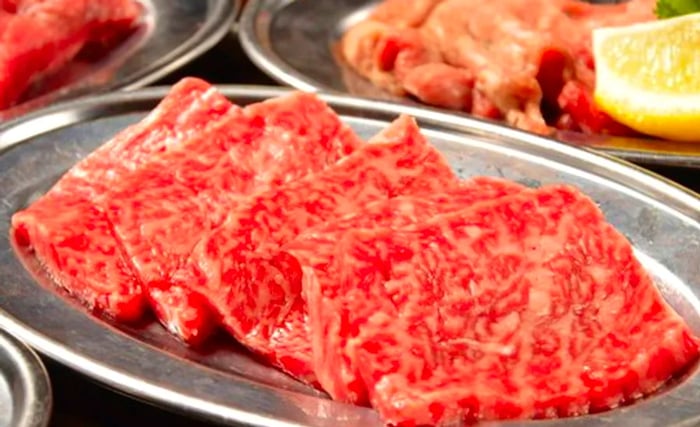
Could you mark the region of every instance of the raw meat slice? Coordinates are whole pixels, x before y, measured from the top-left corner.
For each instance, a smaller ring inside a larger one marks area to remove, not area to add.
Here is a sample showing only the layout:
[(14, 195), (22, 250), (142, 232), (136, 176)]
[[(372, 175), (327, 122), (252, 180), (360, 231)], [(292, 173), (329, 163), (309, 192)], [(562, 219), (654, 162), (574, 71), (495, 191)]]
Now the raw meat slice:
[(318, 96), (299, 93), (251, 105), (242, 110), (232, 109), (215, 124), (203, 130), (167, 153), (156, 157), (132, 174), (118, 182), (97, 201), (104, 208), (126, 253), (133, 263), (137, 275), (146, 286), (153, 307), (159, 318), (168, 329), (191, 344), (202, 342), (215, 325), (204, 306), (201, 317), (194, 306), (178, 307), (175, 299), (197, 302), (196, 297), (187, 297), (179, 289), (169, 293), (165, 285), (175, 270), (184, 265), (194, 246), (207, 232), (220, 225), (242, 196), (276, 186), (322, 169), (350, 153), (362, 143), (359, 138)]
[[(385, 0), (378, 5), (367, 18), (350, 27), (340, 40), (340, 53), (353, 69), (376, 85), (396, 95), (411, 95), (429, 105), (470, 112), (477, 116), (503, 119), (513, 126), (538, 133), (550, 133), (548, 124), (575, 127), (577, 115), (561, 111), (557, 100), (566, 82), (579, 81), (591, 88), (594, 83), (591, 48), (591, 35), (594, 28), (630, 24), (654, 19), (654, 0), (633, 0), (619, 4), (593, 4), (577, 0), (499, 0), (486, 3), (476, 0), (429, 0), (406, 3), (396, 0)], [(584, 124), (580, 128), (589, 133), (591, 128)], [(625, 129), (609, 126), (613, 132)]]
[(570, 81), (563, 88), (558, 98), (558, 102), (562, 112), (571, 116), (578, 129), (587, 133), (598, 134), (609, 134), (621, 136), (632, 136), (638, 134), (635, 131), (617, 122), (596, 106), (593, 96), (593, 90), (580, 82), (574, 81)]
[(16, 11), (6, 23), (0, 35), (0, 110), (10, 107), (16, 103), (32, 83), (47, 75), (54, 73), (75, 57), (83, 46), (92, 39), (100, 39), (116, 32), (124, 33), (135, 26), (141, 13), (139, 5), (131, 0), (102, 0), (98, 2), (87, 0), (52, 0), (36, 1), (26, 0), (17, 2)]
[(340, 46), (343, 55), (352, 67), (379, 86), (399, 95), (405, 94), (401, 79), (414, 67), (428, 63), (438, 62), (442, 59), (437, 51), (428, 47), (419, 31), (413, 29), (421, 24), (440, 0), (421, 0), (408, 3), (404, 1), (389, 0), (380, 4), (371, 14), (369, 19), (351, 27), (343, 37)]
[(112, 227), (103, 211), (94, 204), (94, 199), (146, 162), (150, 157), (178, 145), (182, 140), (203, 129), (233, 105), (204, 81), (193, 79), (185, 79), (174, 86), (170, 92), (149, 115), (140, 122), (122, 131), (73, 167), (44, 195), (27, 208), (13, 215), (12, 220), (13, 232), (18, 243), (29, 246), (54, 280), (90, 308), (123, 321), (137, 320), (143, 313), (145, 302), (140, 281), (134, 275), (129, 262), (123, 255), (123, 250), (114, 237)]
[[(252, 319), (265, 317), (266, 313), (282, 311), (279, 306), (280, 302), (290, 306), (286, 315), (280, 316), (271, 334), (269, 348), (279, 366), (283, 366), (286, 371), (297, 377), (310, 378), (308, 372), (313, 372), (311, 345), (305, 304), (302, 293), (302, 276), (304, 271), (318, 269), (324, 270), (331, 262), (335, 246), (345, 232), (350, 230), (380, 227), (404, 227), (421, 223), (440, 213), (457, 210), (481, 200), (488, 200), (521, 191), (522, 186), (500, 179), (480, 177), (462, 183), (444, 192), (414, 196), (401, 196), (372, 203), (336, 221), (331, 221), (306, 230), (282, 247), (281, 251), (275, 255), (275, 274), (280, 273), (286, 282), (281, 288), (292, 292), (281, 298), (257, 300), (254, 308), (258, 314), (248, 315)], [(266, 279), (258, 280), (258, 286), (272, 285), (277, 286), (276, 280)], [(262, 293), (274, 293), (274, 288), (262, 289)]]
[(563, 185), (522, 192), (434, 218), (431, 222), (412, 230), (380, 229), (348, 232), (336, 248), (331, 279), (311, 275), (307, 292), (319, 381), (330, 390), (355, 384), (366, 387), (372, 404), (389, 424), (401, 425), (431, 425), (465, 420), (572, 416), (610, 408), (652, 392), (697, 359), (699, 342), (681, 318), (667, 305), (633, 253), (630, 243), (609, 225), (596, 205), (577, 190)]
[(150, 160), (155, 155), (160, 155), (199, 134), (226, 115), (232, 109), (237, 108), (213, 86), (199, 78), (184, 78), (175, 84), (169, 92), (145, 118), (121, 131), (110, 140), (95, 150), (70, 169), (49, 192), (68, 190), (72, 193), (78, 192), (86, 197), (91, 198), (104, 193), (123, 176), (132, 172)]
[(429, 15), (436, 5), (444, 0), (416, 0), (409, 2), (402, 0), (385, 0), (376, 7), (370, 15), (370, 19), (391, 24), (393, 26), (401, 28), (412, 27), (417, 27), (421, 25)]
[(200, 241), (193, 252), (188, 268), (175, 276), (173, 282), (176, 287), (185, 287), (202, 295), (217, 312), (224, 327), (239, 341), (291, 374), (307, 382), (313, 382), (313, 373), (308, 371), (308, 360), (296, 360), (294, 353), (276, 354), (276, 340), (285, 341), (278, 334), (289, 310), (293, 308), (294, 300), (287, 296), (300, 294), (299, 280), (287, 280), (278, 273), (278, 269), (285, 269), (285, 258), (273, 256), (279, 247), (305, 229), (355, 211), (367, 203), (404, 194), (436, 192), (457, 183), (457, 178), (439, 153), (426, 142), (413, 119), (404, 115), (366, 145), (325, 170), (256, 195), (233, 210), (224, 224)]
[[(469, 112), (474, 111), (473, 100), (474, 76), (467, 70), (439, 63), (428, 63), (411, 69), (402, 80), (403, 86), (407, 93), (428, 104), (440, 107)], [(490, 116), (481, 115), (485, 118)]]

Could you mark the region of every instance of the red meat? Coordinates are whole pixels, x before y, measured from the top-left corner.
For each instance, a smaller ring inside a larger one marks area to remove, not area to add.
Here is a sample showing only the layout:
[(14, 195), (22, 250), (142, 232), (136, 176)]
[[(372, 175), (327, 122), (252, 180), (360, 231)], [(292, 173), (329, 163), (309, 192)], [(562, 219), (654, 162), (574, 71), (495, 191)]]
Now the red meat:
[(182, 298), (176, 289), (172, 296), (163, 285), (178, 267), (183, 266), (197, 241), (223, 221), (229, 211), (239, 204), (242, 196), (290, 181), (323, 169), (354, 150), (360, 143), (359, 139), (323, 101), (311, 94), (296, 93), (289, 96), (251, 105), (243, 110), (233, 109), (215, 123), (163, 155), (155, 157), (115, 185), (99, 199), (98, 204), (104, 207), (127, 254), (134, 264), (137, 275), (147, 286), (156, 313), (169, 329), (192, 344), (203, 340), (214, 325), (204, 315), (199, 322), (191, 307), (185, 307), (179, 315), (173, 298)]
[(630, 136), (638, 134), (631, 129), (617, 122), (607, 114), (599, 109), (596, 105), (593, 96), (593, 90), (582, 83), (575, 81), (570, 81), (565, 85), (558, 98), (558, 102), (562, 112), (570, 117), (579, 129), (587, 133), (598, 134), (609, 134), (621, 136)]
[[(265, 314), (276, 311), (284, 313), (277, 322), (271, 335), (270, 347), (278, 364), (294, 375), (305, 372), (312, 372), (310, 335), (305, 303), (302, 296), (302, 273), (310, 269), (324, 269), (331, 263), (334, 246), (348, 230), (381, 227), (403, 227), (418, 224), (428, 220), (437, 214), (457, 210), (481, 200), (488, 200), (520, 191), (522, 187), (507, 181), (489, 178), (476, 178), (465, 182), (448, 191), (416, 196), (399, 196), (386, 200), (380, 200), (359, 209), (346, 217), (308, 229), (282, 247), (282, 251), (275, 256), (275, 272), (282, 275), (286, 283), (283, 288), (289, 292), (282, 298), (258, 300), (251, 318), (264, 318)], [(282, 302), (290, 307), (285, 311), (278, 305)], [(263, 279), (258, 283), (271, 284), (276, 282)], [(271, 287), (264, 292), (274, 292)], [(332, 392), (335, 397), (340, 392)]]
[(17, 8), (17, 0), (1, 0), (0, 3), (0, 11), (3, 11), (9, 13), (7, 14), (12, 14), (16, 12)]
[(408, 230), (389, 228), (350, 232), (336, 247), (331, 279), (317, 270), (310, 276), (307, 291), (317, 373), (323, 386), (330, 390), (366, 387), (371, 403), (388, 423), (400, 425), (437, 424), (463, 420), (571, 416), (610, 408), (654, 391), (698, 357), (698, 341), (679, 316), (667, 305), (635, 257), (630, 243), (609, 225), (595, 204), (573, 188), (558, 186), (529, 190), (437, 217), (428, 223)]
[[(401, 81), (406, 91), (421, 101), (434, 106), (469, 112), (480, 111), (473, 103), (474, 76), (467, 70), (439, 63), (428, 63), (411, 69)], [(489, 117), (486, 112), (482, 117)]]
[(371, 14), (371, 19), (383, 22), (390, 23), (394, 26), (401, 28), (414, 27), (419, 27), (429, 15), (436, 5), (444, 0), (414, 0), (410, 2), (403, 0), (385, 0), (374, 9)]
[(185, 79), (173, 87), (171, 91), (145, 119), (121, 132), (70, 169), (50, 191), (26, 209), (13, 215), (12, 224), (18, 242), (32, 247), (37, 257), (57, 283), (91, 308), (122, 320), (135, 320), (143, 314), (144, 300), (140, 282), (134, 275), (129, 263), (113, 234), (112, 228), (104, 212), (94, 204), (94, 200), (155, 155), (169, 149), (208, 126), (209, 121), (224, 114), (232, 105), (208, 84), (198, 79)]
[(292, 309), (298, 310), (294, 296), (300, 295), (300, 280), (285, 280), (278, 270), (287, 270), (285, 257), (271, 256), (279, 247), (305, 229), (352, 212), (370, 202), (404, 194), (435, 192), (456, 184), (457, 178), (442, 157), (422, 136), (413, 120), (404, 116), (363, 147), (322, 172), (280, 186), (254, 196), (233, 210), (223, 225), (197, 244), (186, 272), (176, 277), (175, 285), (186, 287), (204, 296), (221, 317), (223, 325), (239, 341), (253, 350), (269, 358), (288, 373), (308, 382), (313, 382), (313, 373), (309, 371), (308, 354), (301, 354), (293, 350), (278, 351), (277, 346), (287, 348), (305, 344), (284, 339), (285, 315)]
[(0, 110), (10, 107), (16, 103), (31, 84), (48, 75), (54, 73), (73, 59), (86, 44), (92, 41), (102, 43), (106, 40), (118, 40), (118, 36), (127, 33), (136, 25), (141, 12), (140, 6), (132, 0), (25, 0), (14, 2), (3, 2), (3, 9), (13, 12), (10, 18), (0, 17), (4, 24), (0, 33)]

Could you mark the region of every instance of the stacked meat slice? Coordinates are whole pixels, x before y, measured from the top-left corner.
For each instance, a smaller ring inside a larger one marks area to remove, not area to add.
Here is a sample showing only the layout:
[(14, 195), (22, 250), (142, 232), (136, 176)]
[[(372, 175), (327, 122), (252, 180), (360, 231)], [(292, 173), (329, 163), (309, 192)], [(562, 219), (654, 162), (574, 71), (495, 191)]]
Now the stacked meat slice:
[(547, 133), (551, 126), (594, 133), (630, 134), (630, 130), (614, 121), (597, 109), (593, 101), (594, 75), (591, 40), (592, 30), (599, 27), (630, 24), (654, 19), (654, 0), (632, 0), (618, 4), (593, 4), (579, 0), (423, 0), (419, 1), (385, 0), (365, 20), (350, 28), (341, 41), (340, 50), (350, 66), (376, 85), (397, 95), (410, 95), (427, 104), (471, 113), (486, 118), (502, 119), (511, 125), (534, 132)]
[(49, 192), (28, 208), (12, 217), (18, 241), (31, 242), (37, 254), (55, 280), (94, 309), (121, 320), (132, 320), (141, 317), (151, 283), (166, 280), (186, 259), (200, 235), (220, 224), (226, 212), (235, 206), (237, 197), (300, 177), (333, 163), (359, 146), (359, 139), (329, 108), (314, 96), (301, 94), (240, 108), (232, 104), (209, 84), (197, 79), (185, 79), (174, 87), (166, 98), (142, 121), (120, 133), (71, 169)]
[(373, 405), (388, 422), (401, 425), (434, 424), (464, 420), (570, 416), (613, 407), (653, 392), (698, 358), (698, 341), (686, 324), (667, 304), (634, 256), (631, 244), (607, 223), (595, 204), (573, 187), (555, 186), (532, 189), (502, 179), (479, 177), (459, 180), (440, 153), (423, 136), (412, 118), (403, 116), (365, 143), (316, 95), (297, 93), (240, 108), (203, 81), (185, 78), (145, 119), (121, 132), (69, 170), (49, 192), (12, 218), (15, 240), (31, 248), (55, 281), (92, 309), (122, 321), (139, 320), (149, 308), (171, 332), (190, 345), (200, 344), (218, 327), (275, 366), (341, 401)]
[(8, 108), (20, 101), (31, 85), (61, 70), (80, 53), (87, 50), (103, 52), (111, 48), (134, 30), (141, 14), (141, 6), (133, 0), (3, 0), (0, 4), (0, 110)]

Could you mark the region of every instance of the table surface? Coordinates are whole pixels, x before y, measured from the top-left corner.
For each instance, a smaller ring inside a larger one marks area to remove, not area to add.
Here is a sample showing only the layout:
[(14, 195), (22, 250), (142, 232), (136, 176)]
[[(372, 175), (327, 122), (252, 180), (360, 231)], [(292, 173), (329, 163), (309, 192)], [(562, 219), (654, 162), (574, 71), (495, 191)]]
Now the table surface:
[[(45, 360), (52, 381), (54, 397), (54, 412), (52, 417), (51, 426), (62, 427), (74, 426), (85, 427), (107, 426), (112, 427), (127, 427), (148, 425), (203, 427), (212, 425), (181, 415), (172, 413), (132, 399), (105, 389), (85, 378), (51, 361)], [(214, 83), (222, 84), (226, 83), (276, 85), (275, 81), (267, 77), (245, 57), (235, 36), (231, 34), (226, 37), (216, 46), (207, 53), (183, 68), (156, 83), (160, 85), (170, 85), (185, 76), (198, 76)], [(654, 171), (694, 190), (700, 192), (700, 171), (655, 167)]]

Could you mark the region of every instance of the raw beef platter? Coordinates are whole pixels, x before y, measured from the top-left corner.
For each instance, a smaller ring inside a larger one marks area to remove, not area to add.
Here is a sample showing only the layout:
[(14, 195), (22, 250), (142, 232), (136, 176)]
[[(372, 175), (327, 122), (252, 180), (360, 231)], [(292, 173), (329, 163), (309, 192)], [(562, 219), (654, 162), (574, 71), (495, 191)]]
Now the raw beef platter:
[[(681, 377), (696, 362), (700, 340), (664, 299), (627, 240), (606, 219), (596, 202), (574, 187), (561, 184), (533, 188), (492, 176), (459, 177), (423, 134), (412, 117), (403, 115), (365, 142), (318, 96), (299, 91), (239, 108), (202, 79), (186, 78), (177, 83), (145, 118), (123, 130), (68, 170), (49, 191), (12, 217), (12, 238), (16, 245), (30, 249), (54, 282), (97, 315), (127, 325), (153, 315), (184, 344), (197, 348), (221, 330), (278, 369), (339, 401), (373, 407), (388, 425), (413, 426), (493, 420), (573, 417), (609, 410), (642, 399)], [(9, 37), (4, 25), (0, 36)]]
[(97, 58), (120, 42), (134, 30), (139, 22), (142, 11), (141, 5), (133, 0), (0, 0), (0, 112), (26, 100), (32, 95), (54, 85), (60, 85), (62, 72), (75, 60)]

